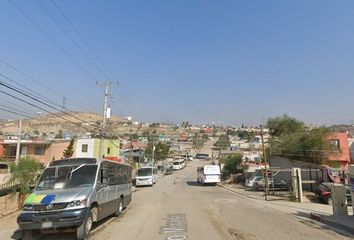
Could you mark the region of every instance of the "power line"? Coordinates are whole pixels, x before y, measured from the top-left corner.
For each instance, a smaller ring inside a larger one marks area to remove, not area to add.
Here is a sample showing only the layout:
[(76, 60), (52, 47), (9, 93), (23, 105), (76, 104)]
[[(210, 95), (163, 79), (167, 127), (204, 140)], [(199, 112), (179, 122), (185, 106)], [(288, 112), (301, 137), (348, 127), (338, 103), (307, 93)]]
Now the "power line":
[[(26, 73), (8, 62), (0, 58), (0, 62), (8, 67), (12, 69), (18, 73), (31, 80), (37, 84), (48, 90), (53, 93), (62, 98), (63, 96), (63, 95), (51, 88), (47, 86), (37, 79), (31, 76), (27, 73)], [(90, 110), (71, 99), (66, 99), (69, 101), (82, 108), (83, 109), (90, 111)]]
[(26, 115), (30, 118), (31, 118), (34, 116), (29, 113), (18, 109), (15, 109), (5, 105), (1, 105), (0, 103), (0, 107), (5, 108), (3, 109), (8, 109), (8, 110), (20, 113)]
[[(38, 93), (37, 93), (34, 91), (12, 79), (0, 73), (0, 76), (20, 86), (21, 87), (22, 87), (28, 91), (27, 94), (31, 95), (38, 98), (42, 99), (42, 100), (50, 102), (50, 103), (58, 106), (61, 106), (59, 105), (51, 100), (51, 99), (45, 97)], [(32, 93), (29, 93), (30, 92)]]
[(37, 5), (39, 5), (42, 9), (49, 17), (59, 28), (69, 40), (73, 42), (74, 44), (87, 60), (97, 68), (99, 72), (100, 72), (104, 75), (109, 79), (110, 78), (107, 74), (107, 73), (102, 70), (91, 58), (81, 47), (75, 39), (70, 36), (70, 35), (64, 28), (55, 18), (48, 10), (43, 4), (38, 1), (36, 1)]
[(33, 112), (32, 113), (35, 111), (31, 109), (30, 111), (30, 109), (23, 106), (9, 101), (4, 99), (5, 98), (0, 98), (0, 101), (4, 103), (8, 103), (8, 104), (13, 106), (11, 107), (15, 107), (17, 109), (22, 109), (27, 111), (27, 114), (32, 115), (29, 113)]
[(24, 117), (29, 118), (30, 118), (32, 117), (26, 114), (22, 113), (21, 113), (17, 110), (12, 110), (5, 108), (1, 106), (0, 105), (0, 110), (10, 113)]
[(54, 0), (51, 0), (52, 3), (58, 11), (66, 21), (81, 40), (91, 52), (96, 58), (104, 68), (111, 76), (113, 78), (115, 77), (106, 65), (89, 44), (88, 42), (82, 35), (78, 30), (72, 23), (69, 19), (59, 7), (55, 2)]
[[(82, 124), (77, 123), (65, 118), (56, 113), (50, 111), (42, 107), (36, 105), (20, 98), (13, 95), (2, 90), (0, 90), (0, 92), (17, 100), (25, 103), (31, 106), (39, 109), (46, 112), (54, 115), (64, 120), (72, 123), (80, 127), (82, 127), (88, 130), (93, 130), (86, 127), (81, 125)], [(26, 95), (15, 89), (14, 90), (9, 87), (7, 88), (9, 88), (14, 91), (19, 93), (23, 95)], [(6, 87), (5, 84), (0, 82), (0, 85), (2, 85)], [(65, 113), (64, 111), (63, 113)]]
[(91, 73), (81, 64), (68, 52), (52, 37), (39, 25), (27, 14), (16, 4), (12, 1), (14, 0), (8, 0), (32, 25), (33, 25), (46, 37), (66, 56), (73, 62), (83, 71), (94, 80), (96, 81), (96, 77)]
[[(62, 113), (72, 117), (76, 119), (85, 123), (87, 122), (73, 115), (63, 111), (57, 108), (50, 105), (50, 104), (43, 102), (45, 101), (39, 100), (33, 96), (18, 89), (17, 88), (5, 83), (6, 82), (0, 81), (0, 85), (1, 85), (14, 91), (29, 98), (42, 104), (46, 106)], [(9, 80), (11, 80), (12, 79), (2, 74), (0, 74), (0, 76)]]
[[(117, 81), (117, 79), (110, 69), (107, 66), (98, 55), (90, 45), (88, 42), (82, 35), (78, 30), (72, 23), (69, 19), (59, 7), (55, 2), (54, 0), (51, 0), (52, 3), (58, 11), (70, 26), (77, 35), (90, 51), (96, 58), (107, 72), (111, 77), (108, 76), (108, 78), (110, 78), (116, 81)], [(134, 107), (131, 103), (131, 102), (125, 93), (121, 87), (121, 89), (123, 95), (122, 99), (125, 98), (127, 99), (128, 105), (131, 105), (128, 107), (132, 108), (133, 112), (136, 113)], [(107, 76), (106, 73), (105, 76)]]

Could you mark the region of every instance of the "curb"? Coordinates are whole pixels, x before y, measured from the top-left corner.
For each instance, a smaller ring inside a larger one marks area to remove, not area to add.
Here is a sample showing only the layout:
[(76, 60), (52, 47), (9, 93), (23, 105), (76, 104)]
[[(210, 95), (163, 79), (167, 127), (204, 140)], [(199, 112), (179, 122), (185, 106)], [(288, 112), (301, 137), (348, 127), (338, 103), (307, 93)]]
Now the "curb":
[(337, 222), (329, 219), (326, 217), (316, 213), (310, 213), (310, 218), (317, 221), (325, 224), (338, 229), (342, 230), (351, 234), (354, 234), (354, 228)]
[(217, 183), (217, 187), (218, 186), (234, 193), (250, 199), (256, 200), (260, 200), (259, 198), (253, 197), (246, 194), (240, 192), (236, 190), (223, 185), (219, 183)]
[(310, 219), (317, 220), (315, 221), (322, 222), (322, 215), (315, 213), (311, 212), (310, 215)]

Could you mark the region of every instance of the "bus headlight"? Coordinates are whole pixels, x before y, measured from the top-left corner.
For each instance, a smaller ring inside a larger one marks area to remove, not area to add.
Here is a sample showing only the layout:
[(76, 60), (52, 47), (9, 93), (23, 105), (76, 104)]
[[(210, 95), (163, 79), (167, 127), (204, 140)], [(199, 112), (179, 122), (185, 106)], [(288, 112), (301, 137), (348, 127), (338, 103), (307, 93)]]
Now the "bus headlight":
[(80, 200), (72, 201), (66, 206), (68, 207), (83, 206), (85, 206), (87, 202), (87, 201), (85, 198), (84, 200)]
[(33, 211), (33, 206), (31, 205), (24, 205), (23, 208), (24, 211)]

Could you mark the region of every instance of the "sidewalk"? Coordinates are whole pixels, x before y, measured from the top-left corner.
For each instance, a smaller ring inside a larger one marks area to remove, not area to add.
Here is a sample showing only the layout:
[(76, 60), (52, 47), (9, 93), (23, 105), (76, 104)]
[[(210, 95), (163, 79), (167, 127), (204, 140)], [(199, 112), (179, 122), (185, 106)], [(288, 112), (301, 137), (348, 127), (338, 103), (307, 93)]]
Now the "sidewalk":
[(16, 220), (19, 213), (19, 211), (16, 212), (0, 218), (0, 227), (1, 225), (0, 232), (0, 239), (19, 239), (19, 232), (17, 231), (18, 227)]
[(333, 211), (331, 206), (325, 204), (315, 203), (309, 201), (305, 201), (304, 203), (293, 202), (285, 200), (284, 197), (278, 196), (268, 196), (268, 201), (266, 201), (263, 192), (248, 191), (242, 186), (237, 185), (233, 184), (228, 184), (220, 183), (219, 186), (224, 188), (246, 198), (251, 199), (258, 202), (265, 207), (280, 211), (297, 217), (301, 219), (312, 219), (332, 227), (345, 231), (349, 233), (354, 234), (354, 216), (345, 216), (341, 217), (333, 216)]

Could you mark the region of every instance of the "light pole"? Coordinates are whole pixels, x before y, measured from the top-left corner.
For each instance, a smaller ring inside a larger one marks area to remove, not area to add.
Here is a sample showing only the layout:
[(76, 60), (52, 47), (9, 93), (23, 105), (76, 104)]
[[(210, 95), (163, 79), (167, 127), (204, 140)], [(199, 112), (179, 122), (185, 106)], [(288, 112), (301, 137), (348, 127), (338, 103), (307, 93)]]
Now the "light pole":
[(21, 136), (22, 120), (23, 119), (19, 119), (18, 132), (18, 137), (17, 142), (16, 153), (15, 164), (17, 165), (19, 163), (20, 157), (20, 149), (21, 145), (20, 147)]
[(265, 182), (264, 180), (265, 184), (264, 186), (265, 196), (265, 200), (267, 200), (267, 198), (269, 191), (269, 187), (268, 182), (269, 184), (268, 177), (268, 173), (267, 162), (265, 149), (264, 140), (263, 127), (261, 127), (261, 134), (262, 144), (263, 156), (265, 167), (265, 177), (264, 175)]

